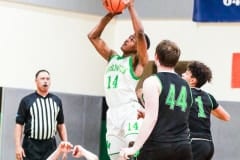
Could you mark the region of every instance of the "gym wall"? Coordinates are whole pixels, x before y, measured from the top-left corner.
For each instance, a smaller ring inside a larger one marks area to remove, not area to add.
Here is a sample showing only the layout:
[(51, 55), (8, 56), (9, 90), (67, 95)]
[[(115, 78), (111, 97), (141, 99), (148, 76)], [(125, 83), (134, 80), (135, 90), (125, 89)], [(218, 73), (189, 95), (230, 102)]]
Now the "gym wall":
[[(1, 56), (0, 71), (1, 75), (0, 86), (8, 87), (32, 89), (35, 89), (34, 76), (39, 69), (47, 69), (51, 74), (52, 80), (51, 91), (93, 95), (103, 95), (103, 75), (106, 61), (101, 58), (91, 44), (87, 37), (87, 34), (96, 23), (98, 17), (89, 15), (50, 9), (5, 1), (0, 1), (0, 17), (1, 21), (0, 34), (0, 58)], [(116, 23), (113, 21), (106, 30), (109, 35), (103, 34), (107, 41), (108, 40), (110, 45), (113, 45), (114, 27), (110, 27)]]
[(239, 132), (240, 132), (239, 124), (240, 120), (240, 116), (238, 114), (240, 111), (240, 102), (220, 101), (218, 102), (228, 111), (231, 116), (231, 120), (227, 122), (224, 122), (212, 116), (211, 120), (212, 124), (211, 124), (213, 140), (215, 149), (214, 154), (213, 160), (236, 160), (240, 159), (240, 154), (239, 150), (240, 146), (239, 139), (240, 141), (240, 136)]
[[(176, 19), (174, 18), (187, 19), (191, 19), (192, 13), (193, 0), (187, 0), (181, 1), (175, 0), (171, 1), (159, 0), (138, 0), (140, 1), (135, 1), (135, 5), (137, 9), (140, 16), (145, 19), (160, 19), (162, 18), (167, 19), (171, 18)], [(59, 0), (55, 1), (41, 0), (9, 0), (9, 1), (39, 6), (52, 8), (64, 10), (68, 11), (84, 13), (98, 15), (102, 15), (106, 13), (106, 11), (102, 6), (102, 0), (78, 0), (80, 1), (72, 0)], [(125, 19), (125, 18), (129, 19), (129, 16), (123, 12), (123, 16), (120, 17), (120, 19)]]

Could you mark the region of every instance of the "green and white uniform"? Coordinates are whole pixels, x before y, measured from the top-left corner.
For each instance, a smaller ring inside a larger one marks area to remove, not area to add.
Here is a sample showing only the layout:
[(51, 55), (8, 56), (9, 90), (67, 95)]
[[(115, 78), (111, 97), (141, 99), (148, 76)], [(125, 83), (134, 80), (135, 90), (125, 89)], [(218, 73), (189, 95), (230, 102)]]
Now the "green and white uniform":
[(138, 101), (135, 90), (138, 82), (139, 78), (135, 76), (133, 65), (133, 59), (131, 56), (127, 57), (122, 57), (118, 55), (114, 55), (110, 60), (106, 69), (104, 79), (104, 85), (106, 100), (108, 106), (107, 117), (107, 135), (106, 133), (108, 153), (111, 159), (117, 159), (113, 157), (117, 157), (119, 152), (122, 147), (127, 147), (129, 142), (135, 140), (140, 128), (141, 120), (137, 120), (137, 109), (141, 107)]

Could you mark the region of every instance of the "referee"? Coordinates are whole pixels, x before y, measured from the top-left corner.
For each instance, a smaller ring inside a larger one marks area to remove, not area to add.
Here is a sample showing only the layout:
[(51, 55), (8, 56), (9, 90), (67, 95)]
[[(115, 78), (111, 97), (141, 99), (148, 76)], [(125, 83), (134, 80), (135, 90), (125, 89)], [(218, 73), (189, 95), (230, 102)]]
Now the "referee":
[[(55, 137), (57, 130), (62, 141), (67, 141), (67, 134), (66, 127), (64, 123), (64, 117), (61, 99), (55, 95), (49, 92), (49, 88), (51, 83), (50, 74), (47, 70), (40, 70), (35, 74), (36, 91), (24, 97), (20, 102), (16, 117), (15, 137), (16, 153), (16, 160), (46, 160), (49, 155), (54, 152), (57, 147)], [(22, 134), (24, 131), (24, 136), (22, 145), (21, 146)], [(66, 159), (66, 154), (64, 154), (62, 159)]]

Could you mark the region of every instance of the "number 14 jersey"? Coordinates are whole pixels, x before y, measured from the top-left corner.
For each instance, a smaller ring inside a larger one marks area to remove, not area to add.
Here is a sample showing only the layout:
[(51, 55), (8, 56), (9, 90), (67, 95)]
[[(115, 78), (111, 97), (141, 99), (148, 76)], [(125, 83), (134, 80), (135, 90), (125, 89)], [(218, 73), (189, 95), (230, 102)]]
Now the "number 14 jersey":
[(109, 108), (113, 108), (130, 103), (134, 101), (138, 102), (135, 90), (136, 86), (138, 82), (139, 78), (135, 76), (134, 70), (133, 67), (133, 60), (132, 56), (124, 57), (118, 55), (114, 55), (110, 60), (107, 66), (104, 77), (104, 86), (106, 101), (108, 105)]

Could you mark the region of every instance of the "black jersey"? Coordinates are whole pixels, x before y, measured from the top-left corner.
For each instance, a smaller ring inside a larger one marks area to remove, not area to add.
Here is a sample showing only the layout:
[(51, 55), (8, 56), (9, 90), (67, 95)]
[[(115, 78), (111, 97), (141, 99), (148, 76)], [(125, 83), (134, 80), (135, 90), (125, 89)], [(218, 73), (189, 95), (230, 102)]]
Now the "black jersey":
[(189, 124), (191, 135), (192, 138), (199, 138), (212, 139), (210, 128), (211, 126), (210, 117), (211, 119), (211, 111), (217, 108), (219, 104), (217, 102), (214, 97), (210, 94), (198, 88), (192, 88), (192, 92), (194, 101), (190, 111)]
[(190, 140), (190, 136), (188, 124), (188, 121), (190, 109), (192, 103), (192, 99), (191, 90), (189, 86), (185, 80), (184, 80), (178, 75), (174, 73), (166, 72), (161, 72), (156, 74), (160, 81), (162, 89), (159, 98), (159, 107), (158, 118), (155, 126), (153, 130), (145, 144), (147, 147), (153, 144), (166, 143), (172, 143), (182, 141)]
[(55, 136), (55, 135), (57, 131), (57, 127), (56, 129), (57, 124), (61, 124), (64, 123), (64, 118), (61, 100), (55, 95), (49, 93), (46, 97), (43, 97), (35, 92), (23, 98), (20, 103), (16, 118), (16, 123), (19, 124), (24, 125), (25, 123), (24, 133), (27, 137), (38, 140), (42, 140), (49, 139)]

